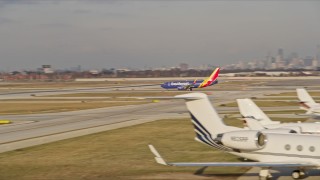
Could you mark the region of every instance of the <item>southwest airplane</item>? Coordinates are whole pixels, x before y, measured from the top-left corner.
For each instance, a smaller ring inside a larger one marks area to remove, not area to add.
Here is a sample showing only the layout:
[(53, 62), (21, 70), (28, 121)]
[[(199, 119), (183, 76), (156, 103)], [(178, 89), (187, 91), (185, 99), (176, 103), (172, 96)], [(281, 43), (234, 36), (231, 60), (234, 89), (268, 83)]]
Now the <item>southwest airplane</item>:
[(314, 100), (305, 89), (301, 88), (300, 89), (296, 89), (298, 98), (299, 98), (301, 107), (299, 108), (306, 111), (306, 115), (312, 115), (316, 117), (320, 117), (320, 104), (315, 102)]
[(285, 132), (289, 130), (293, 132), (299, 133), (316, 134), (320, 134), (320, 123), (282, 123), (281, 125), (279, 121), (272, 121), (255, 103), (250, 99), (237, 99), (238, 106), (240, 113), (244, 118), (247, 125), (250, 129), (256, 129), (254, 130), (265, 129), (281, 129)]
[(191, 90), (194, 88), (203, 88), (209, 86), (211, 86), (218, 83), (218, 80), (217, 80), (220, 70), (220, 68), (216, 68), (211, 75), (207, 79), (203, 80), (185, 81), (180, 81), (166, 82), (161, 85), (162, 88), (167, 89), (187, 90), (193, 91)]
[(177, 96), (175, 97), (186, 100), (186, 105), (190, 113), (196, 135), (195, 140), (214, 148), (243, 158), (252, 160), (257, 162), (166, 162), (152, 145), (149, 145), (150, 150), (155, 156), (156, 162), (163, 165), (174, 166), (196, 166), (200, 167), (211, 166), (229, 167), (233, 166), (244, 167), (261, 167), (259, 175), (261, 179), (268, 179), (272, 177), (269, 171), (270, 168), (279, 167), (293, 168), (295, 169), (292, 173), (292, 178), (297, 179), (304, 177), (307, 169), (313, 169), (320, 168), (320, 136), (314, 135), (306, 135), (286, 133), (270, 133), (262, 131), (252, 130), (246, 130), (241, 128), (225, 125), (211, 104), (207, 96), (202, 93), (191, 93)]

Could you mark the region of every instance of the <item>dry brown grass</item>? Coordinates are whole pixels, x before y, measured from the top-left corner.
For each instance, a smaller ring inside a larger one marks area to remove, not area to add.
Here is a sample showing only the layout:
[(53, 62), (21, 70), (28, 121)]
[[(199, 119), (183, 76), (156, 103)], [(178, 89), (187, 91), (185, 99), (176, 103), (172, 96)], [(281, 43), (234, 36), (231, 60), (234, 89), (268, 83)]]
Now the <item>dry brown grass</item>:
[(66, 88), (85, 87), (106, 87), (122, 85), (127, 85), (148, 84), (160, 84), (160, 81), (126, 81), (120, 80), (118, 81), (113, 81), (93, 82), (35, 82), (15, 83), (3, 83), (5, 84), (0, 83), (0, 88), (33, 88), (31, 89), (38, 88)]
[[(274, 94), (270, 94), (266, 96), (295, 96), (296, 98), (297, 94), (296, 92), (282, 92), (284, 93)], [(320, 96), (320, 92), (312, 92), (307, 90), (310, 95), (313, 96)]]
[[(297, 107), (299, 106), (298, 102), (282, 101), (255, 101), (255, 104), (259, 107), (273, 107), (290, 106), (297, 106)], [(238, 106), (236, 102), (231, 102), (233, 103), (222, 104), (219, 106), (230, 107), (236, 107)]]
[[(200, 162), (217, 161), (239, 161), (239, 159), (235, 156), (218, 151), (207, 146), (194, 141), (194, 134), (190, 119), (180, 119), (178, 120), (163, 120), (125, 128), (100, 133), (33, 147), (0, 154), (0, 179), (10, 179), (29, 180), (39, 179), (43, 180), (50, 179), (88, 179), (92, 180), (113, 179), (139, 179), (144, 177), (148, 179), (154, 179), (151, 177), (167, 177), (163, 179), (179, 179), (177, 175), (182, 173), (191, 176), (200, 168), (194, 167), (169, 167), (160, 165), (155, 162), (152, 154), (147, 147), (151, 142), (168, 161), (196, 161)], [(204, 173), (211, 177), (219, 176), (224, 177), (237, 177), (247, 170), (247, 168), (218, 168), (207, 168)], [(203, 177), (200, 174), (193, 177)]]
[(157, 92), (131, 91), (119, 91), (117, 92), (96, 93), (79, 93), (67, 94), (51, 95), (46, 97), (109, 97), (113, 98), (120, 97), (143, 97), (162, 96), (174, 96), (176, 95), (188, 93), (187, 91), (167, 91)]
[(15, 102), (9, 103), (0, 103), (0, 114), (2, 115), (17, 114), (29, 114), (40, 113), (59, 112), (72, 111), (88, 109), (100, 108), (107, 107), (118, 106), (131, 105), (138, 104), (142, 104), (146, 103), (145, 101), (137, 102), (130, 102), (125, 101), (121, 102), (84, 102), (72, 103), (74, 102), (68, 103), (59, 102), (45, 103), (38, 103), (34, 102), (26, 103), (13, 103)]

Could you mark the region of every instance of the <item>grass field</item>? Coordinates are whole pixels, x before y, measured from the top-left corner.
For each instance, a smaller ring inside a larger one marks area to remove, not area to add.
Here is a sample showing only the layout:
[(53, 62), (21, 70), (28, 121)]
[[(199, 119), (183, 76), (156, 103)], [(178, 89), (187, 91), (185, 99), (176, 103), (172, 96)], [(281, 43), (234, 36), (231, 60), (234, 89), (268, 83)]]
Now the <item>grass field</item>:
[[(297, 107), (299, 106), (298, 102), (284, 101), (254, 101), (257, 106), (260, 107), (273, 107), (290, 106), (297, 106)], [(236, 107), (238, 106), (236, 102), (231, 102), (233, 103), (222, 104), (219, 106), (228, 107)]]
[(288, 110), (274, 111), (264, 111), (264, 113), (269, 114), (302, 114), (306, 112), (303, 110), (299, 110), (297, 107), (297, 110)]
[(283, 118), (273, 117), (275, 118), (270, 118), (274, 121), (281, 121), (283, 123), (289, 123), (294, 122), (295, 123), (299, 121), (302, 122), (306, 121), (308, 118), (307, 117), (305, 118)]
[(44, 89), (51, 88), (64, 88), (91, 87), (105, 87), (125, 85), (128, 86), (128, 85), (145, 84), (159, 84), (163, 81), (133, 81), (129, 80), (129, 81), (120, 80), (118, 81), (113, 81), (93, 82), (35, 82), (15, 83), (0, 83), (0, 88), (32, 88), (30, 89), (39, 88), (46, 88)]
[[(105, 132), (71, 139), (61, 141), (0, 154), (0, 179), (38, 180), (55, 179), (69, 179), (73, 180), (82, 179), (94, 180), (111, 179), (173, 179), (195, 179), (207, 176), (211, 179), (215, 177), (227, 179), (234, 179), (246, 171), (248, 168), (207, 168), (204, 172), (205, 175), (192, 175), (201, 168), (191, 167), (168, 167), (157, 164), (147, 146), (151, 142), (168, 161), (196, 161), (200, 162), (217, 161), (239, 161), (239, 159), (235, 156), (218, 151), (200, 143), (194, 141), (194, 136), (193, 127), (189, 119), (179, 119), (177, 120), (162, 120)], [(229, 120), (229, 124), (236, 121)]]
[(45, 97), (109, 97), (113, 98), (122, 97), (143, 97), (162, 96), (174, 96), (176, 95), (188, 93), (188, 91), (171, 91), (153, 92), (145, 92), (137, 91), (131, 92), (125, 91), (121, 92), (121, 91), (116, 92), (112, 91), (114, 92), (98, 93), (79, 93), (67, 94), (63, 94), (47, 96)]
[[(268, 101), (272, 100), (277, 101), (290, 101), (298, 103), (299, 101), (300, 100), (296, 97), (282, 97), (281, 96), (277, 97), (263, 98), (256, 98), (257, 100), (262, 101)], [(320, 98), (315, 97), (313, 98), (316, 102), (320, 101)]]
[[(270, 94), (265, 96), (297, 96), (297, 93), (295, 92), (286, 92), (282, 93), (276, 94)], [(320, 96), (320, 92), (315, 92), (309, 91), (308, 93), (312, 96)]]
[(144, 101), (138, 102), (130, 102), (124, 101), (122, 102), (84, 102), (72, 103), (74, 102), (68, 103), (59, 102), (47, 103), (42, 103), (30, 102), (22, 103), (18, 102), (6, 103), (0, 103), (0, 115), (21, 114), (47, 113), (58, 112), (74, 111), (79, 110), (90, 109), (108, 107), (129, 105), (140, 104), (149, 103)]

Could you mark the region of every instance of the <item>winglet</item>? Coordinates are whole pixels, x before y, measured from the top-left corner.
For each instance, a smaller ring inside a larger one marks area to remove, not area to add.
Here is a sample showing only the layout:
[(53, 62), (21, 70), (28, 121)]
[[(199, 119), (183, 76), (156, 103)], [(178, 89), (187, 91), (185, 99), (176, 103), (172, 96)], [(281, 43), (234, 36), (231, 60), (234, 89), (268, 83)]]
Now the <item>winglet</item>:
[(168, 165), (165, 161), (161, 156), (157, 150), (155, 149), (153, 145), (148, 145), (151, 152), (155, 155), (155, 159), (157, 163), (164, 165)]

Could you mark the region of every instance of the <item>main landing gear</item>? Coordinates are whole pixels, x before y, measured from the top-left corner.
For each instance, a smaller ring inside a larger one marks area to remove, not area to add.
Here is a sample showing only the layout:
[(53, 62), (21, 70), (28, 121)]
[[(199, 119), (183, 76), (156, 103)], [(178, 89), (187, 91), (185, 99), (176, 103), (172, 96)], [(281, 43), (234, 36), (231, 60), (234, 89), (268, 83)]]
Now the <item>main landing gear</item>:
[(294, 170), (292, 173), (292, 178), (295, 179), (301, 179), (305, 178), (306, 174), (305, 171), (301, 170)]
[(269, 180), (273, 177), (272, 176), (269, 171), (269, 169), (261, 169), (259, 173), (259, 179), (262, 180)]
[[(273, 177), (272, 176), (269, 171), (269, 169), (261, 169), (259, 173), (259, 176), (260, 180), (269, 180)], [(302, 179), (306, 177), (306, 172), (303, 170), (294, 170), (292, 173), (292, 178), (296, 180), (298, 179)]]

